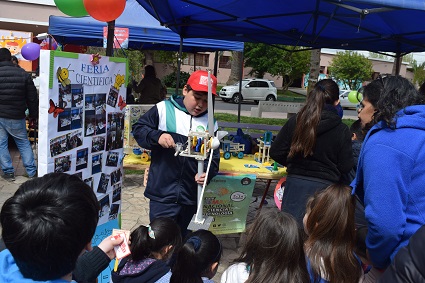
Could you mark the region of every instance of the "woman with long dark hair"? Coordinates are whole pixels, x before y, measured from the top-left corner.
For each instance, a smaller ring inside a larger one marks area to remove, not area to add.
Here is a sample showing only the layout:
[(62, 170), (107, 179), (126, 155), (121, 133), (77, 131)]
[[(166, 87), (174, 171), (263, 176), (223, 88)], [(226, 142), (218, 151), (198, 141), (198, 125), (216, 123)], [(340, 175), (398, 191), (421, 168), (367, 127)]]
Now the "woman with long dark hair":
[(342, 174), (347, 173), (354, 167), (350, 131), (347, 125), (343, 124), (336, 108), (339, 102), (339, 87), (332, 79), (326, 79), (318, 82), (312, 91), (307, 95), (306, 104), (296, 116), (290, 118), (280, 131), (270, 149), (270, 157), (279, 163), (287, 167), (288, 174), (282, 202), (282, 210), (292, 214), (301, 226), (307, 199), (317, 191), (339, 181)]

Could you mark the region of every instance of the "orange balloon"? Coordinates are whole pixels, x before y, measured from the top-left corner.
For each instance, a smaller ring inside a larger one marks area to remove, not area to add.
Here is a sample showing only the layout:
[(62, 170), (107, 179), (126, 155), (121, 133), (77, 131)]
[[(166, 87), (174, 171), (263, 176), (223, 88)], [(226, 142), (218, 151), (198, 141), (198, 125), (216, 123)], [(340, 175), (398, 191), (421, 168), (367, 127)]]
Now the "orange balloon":
[(84, 6), (90, 16), (97, 20), (101, 21), (106, 22), (112, 21), (118, 18), (123, 12), (125, 8), (126, 0), (84, 0)]

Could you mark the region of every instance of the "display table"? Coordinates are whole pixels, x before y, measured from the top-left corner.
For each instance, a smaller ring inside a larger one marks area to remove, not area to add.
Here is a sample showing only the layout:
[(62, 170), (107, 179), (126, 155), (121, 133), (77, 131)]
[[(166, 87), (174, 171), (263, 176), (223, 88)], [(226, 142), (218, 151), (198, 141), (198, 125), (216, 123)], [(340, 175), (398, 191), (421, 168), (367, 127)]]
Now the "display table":
[[(254, 160), (254, 155), (246, 155), (241, 160), (236, 157), (232, 157), (227, 160), (223, 158), (220, 159), (219, 171), (220, 173), (243, 174), (255, 174), (258, 179), (263, 179), (267, 180), (266, 186), (258, 209), (261, 209), (271, 184), (272, 180), (280, 180), (284, 176), (286, 176), (286, 167), (278, 167), (278, 171), (273, 171), (273, 166), (265, 166)], [(136, 155), (132, 153), (127, 155), (124, 159), (124, 169), (137, 169), (141, 170), (149, 168), (150, 162), (146, 162), (142, 161), (140, 155)], [(270, 163), (273, 165), (273, 161), (271, 159)]]
[[(254, 160), (254, 155), (246, 155), (241, 160), (236, 157), (231, 157), (230, 159), (226, 160), (223, 158), (220, 159), (219, 173), (228, 173), (251, 174), (255, 174), (257, 177), (257, 179), (263, 179), (267, 180), (266, 186), (259, 206), (259, 210), (261, 209), (271, 184), (272, 180), (280, 180), (284, 176), (286, 176), (286, 167), (278, 167), (278, 171), (273, 171), (273, 166), (265, 166)], [(273, 165), (274, 161), (270, 159), (270, 163)]]

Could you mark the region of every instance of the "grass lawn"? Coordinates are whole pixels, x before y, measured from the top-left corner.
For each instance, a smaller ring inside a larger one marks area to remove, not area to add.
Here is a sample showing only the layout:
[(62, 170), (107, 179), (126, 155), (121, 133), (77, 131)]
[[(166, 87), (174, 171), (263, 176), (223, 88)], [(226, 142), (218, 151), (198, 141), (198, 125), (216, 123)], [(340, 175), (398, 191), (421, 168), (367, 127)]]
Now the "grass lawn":
[[(240, 122), (242, 123), (257, 124), (278, 125), (282, 125), (283, 126), (287, 121), (287, 119), (267, 118), (261, 118), (251, 117), (241, 116)], [(230, 122), (237, 122), (237, 115), (233, 114), (223, 113), (215, 113), (214, 115), (217, 121)], [(351, 119), (342, 119), (343, 123), (345, 123), (349, 128), (351, 125), (355, 120)]]

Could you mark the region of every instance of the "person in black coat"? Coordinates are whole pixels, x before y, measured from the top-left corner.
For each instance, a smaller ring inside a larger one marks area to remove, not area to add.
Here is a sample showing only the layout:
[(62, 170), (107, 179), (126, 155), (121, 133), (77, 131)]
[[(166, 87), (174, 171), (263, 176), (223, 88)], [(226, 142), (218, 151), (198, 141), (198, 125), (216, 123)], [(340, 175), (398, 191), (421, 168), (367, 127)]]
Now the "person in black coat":
[(6, 180), (13, 181), (15, 180), (14, 170), (10, 153), (7, 147), (7, 142), (10, 135), (14, 140), (21, 154), (23, 164), (29, 177), (34, 177), (37, 173), (37, 169), (32, 149), (28, 137), (26, 126), (26, 116), (25, 112), (28, 107), (29, 111), (29, 117), (33, 119), (38, 119), (38, 98), (37, 91), (31, 76), (23, 69), (18, 67), (11, 61), (12, 57), (10, 51), (6, 48), (0, 48), (0, 140), (0, 144), (5, 145), (0, 148), (0, 152), (1, 160), (0, 164)]
[(378, 282), (381, 283), (416, 283), (425, 282), (425, 226), (422, 226), (410, 239), (408, 245), (400, 249), (394, 258), (392, 262)]
[(282, 203), (282, 210), (294, 216), (301, 227), (306, 205), (307, 199), (317, 191), (325, 188), (331, 184), (339, 182), (342, 175), (347, 173), (354, 167), (350, 130), (341, 120), (336, 108), (339, 103), (339, 87), (332, 79), (326, 79), (318, 82), (313, 89), (307, 96), (305, 105), (296, 116), (291, 117), (279, 132), (270, 149), (270, 157), (277, 162), (287, 167), (287, 178)]

